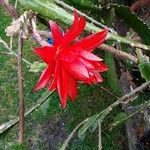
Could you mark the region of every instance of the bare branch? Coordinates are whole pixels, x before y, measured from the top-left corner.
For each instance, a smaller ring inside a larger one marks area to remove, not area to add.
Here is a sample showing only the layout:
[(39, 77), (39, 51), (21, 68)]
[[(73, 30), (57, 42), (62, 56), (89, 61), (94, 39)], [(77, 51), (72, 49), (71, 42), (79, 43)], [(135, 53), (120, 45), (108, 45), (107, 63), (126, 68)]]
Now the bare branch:
[(137, 64), (138, 62), (136, 57), (123, 51), (116, 49), (114, 47), (106, 45), (107, 44), (103, 44), (98, 47), (103, 50), (111, 53), (115, 56), (122, 59), (127, 59)]
[(23, 43), (23, 39), (21, 33), (22, 35), (22, 31), (20, 31), (18, 38), (18, 79), (19, 95), (19, 143), (22, 144), (24, 140), (24, 133), (25, 125), (24, 114), (25, 110), (24, 101), (24, 95), (23, 82), (23, 78), (22, 63), (22, 53)]
[(30, 30), (33, 37), (36, 41), (38, 43), (42, 46), (50, 46), (50, 44), (43, 39), (42, 38), (38, 32), (37, 33), (35, 21), (33, 17), (30, 21), (30, 25), (32, 25), (28, 28), (31, 28), (28, 30)]

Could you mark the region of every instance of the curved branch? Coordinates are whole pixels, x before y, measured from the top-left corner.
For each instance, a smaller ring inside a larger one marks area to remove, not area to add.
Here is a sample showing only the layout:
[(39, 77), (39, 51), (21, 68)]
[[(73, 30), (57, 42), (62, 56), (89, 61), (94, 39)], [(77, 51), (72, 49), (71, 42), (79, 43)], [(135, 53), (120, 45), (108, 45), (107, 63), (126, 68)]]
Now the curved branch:
[(76, 126), (68, 137), (63, 144), (59, 150), (65, 150), (67, 147), (70, 141), (76, 132), (87, 120), (85, 120), (83, 121)]

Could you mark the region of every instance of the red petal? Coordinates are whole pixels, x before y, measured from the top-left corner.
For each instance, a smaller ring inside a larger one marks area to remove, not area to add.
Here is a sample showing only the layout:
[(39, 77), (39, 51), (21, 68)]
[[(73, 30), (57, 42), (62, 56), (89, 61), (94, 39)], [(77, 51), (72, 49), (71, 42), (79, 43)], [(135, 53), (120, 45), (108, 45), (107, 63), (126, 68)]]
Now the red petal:
[(62, 107), (65, 108), (67, 103), (68, 93), (69, 95), (68, 91), (69, 87), (68, 89), (68, 82), (67, 75), (65, 71), (65, 69), (64, 71), (62, 67), (61, 69), (61, 73), (58, 78), (57, 83), (57, 87), (58, 93), (60, 97)]
[(54, 39), (54, 46), (58, 46), (61, 42), (63, 36), (60, 28), (55, 22), (51, 21), (49, 22), (50, 24), (52, 35)]
[(95, 70), (99, 71), (100, 72), (104, 72), (108, 70), (108, 69), (107, 65), (102, 62), (97, 62), (92, 64), (95, 66)]
[(44, 62), (48, 64), (52, 62), (54, 60), (56, 53), (56, 49), (52, 46), (44, 46), (46, 47), (35, 48), (34, 51)]
[(95, 69), (92, 63), (91, 62), (80, 57), (78, 57), (77, 60), (78, 61), (82, 63), (86, 68), (91, 69)]
[(90, 84), (94, 84), (98, 82), (103, 82), (103, 80), (100, 74), (96, 71), (91, 71), (89, 72), (90, 78), (89, 79), (84, 81), (85, 83)]
[(94, 72), (93, 72), (96, 79), (96, 82), (95, 83), (99, 82), (103, 82), (103, 80), (100, 74), (96, 71)]
[(56, 64), (54, 74), (54, 78), (50, 86), (49, 87), (49, 91), (52, 91), (56, 89), (58, 77), (60, 76), (60, 65), (57, 61)]
[(70, 43), (78, 37), (84, 29), (85, 25), (86, 25), (86, 21), (84, 17), (80, 16), (82, 17), (79, 17), (77, 11), (74, 11), (74, 21), (72, 25), (72, 26), (68, 32), (66, 32), (62, 40), (62, 44), (60, 45), (64, 46), (68, 45)]
[(107, 33), (108, 33), (108, 30), (106, 29), (102, 31), (88, 36), (80, 40), (73, 45), (75, 45), (79, 46), (88, 51), (90, 51), (94, 49), (98, 46), (105, 41)]
[(85, 80), (89, 78), (89, 76), (87, 68), (81, 63), (76, 61), (77, 62), (69, 63), (65, 63), (65, 68), (68, 72), (74, 76), (74, 78), (78, 79), (79, 80)]
[(92, 61), (102, 61), (102, 59), (91, 53), (87, 51), (81, 51), (80, 53), (80, 57), (81, 56), (85, 59)]
[(70, 47), (65, 47), (67, 48), (63, 49), (63, 51), (61, 51), (57, 58), (67, 62), (71, 62), (75, 61), (75, 60), (78, 56), (78, 52), (76, 47), (68, 46)]
[(39, 80), (34, 89), (34, 91), (38, 91), (40, 89), (45, 87), (50, 81), (52, 77), (52, 73), (54, 72), (53, 67), (52, 69), (49, 65), (43, 72), (41, 75), (40, 79)]
[(69, 75), (68, 74), (68, 78), (69, 82), (68, 81), (69, 87), (69, 96), (70, 96), (72, 101), (76, 101), (75, 100), (77, 96), (77, 80)]

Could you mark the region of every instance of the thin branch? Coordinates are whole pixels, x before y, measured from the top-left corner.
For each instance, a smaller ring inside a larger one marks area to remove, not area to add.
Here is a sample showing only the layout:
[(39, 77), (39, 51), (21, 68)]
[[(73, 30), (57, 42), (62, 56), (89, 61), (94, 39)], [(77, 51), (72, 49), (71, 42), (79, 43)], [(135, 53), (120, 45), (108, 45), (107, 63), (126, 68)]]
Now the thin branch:
[(133, 96), (140, 92), (142, 92), (142, 90), (143, 90), (149, 86), (150, 85), (150, 81), (148, 81), (146, 82), (140, 86), (133, 90), (129, 93), (120, 98), (115, 102), (108, 107), (99, 114), (102, 121), (103, 119), (108, 113), (112, 111), (113, 108), (119, 105), (119, 104), (127, 99), (129, 99), (133, 97), (135, 97)]
[[(78, 13), (83, 16), (92, 23), (102, 28), (107, 28), (110, 32), (115, 33), (115, 31), (111, 28), (109, 28), (101, 23), (88, 16), (84, 13), (82, 13), (82, 12), (78, 10)], [(65, 8), (66, 9), (70, 10), (70, 11), (74, 12), (75, 9), (76, 11), (76, 9), (68, 5), (62, 1), (58, 0), (54, 0), (54, 2), (55, 2), (59, 5)]]
[(73, 137), (76, 132), (87, 120), (86, 120), (82, 121), (82, 122), (77, 125), (79, 126), (76, 126), (68, 137), (64, 142), (60, 149), (58, 150), (65, 150), (67, 147), (70, 141)]
[(21, 145), (24, 141), (24, 136), (25, 124), (24, 115), (25, 109), (24, 100), (24, 96), (23, 81), (23, 76), (22, 61), (22, 52), (23, 44), (22, 31), (20, 31), (18, 38), (18, 79), (19, 95), (19, 142)]
[(135, 112), (124, 118), (116, 122), (111, 124), (111, 128), (116, 126), (122, 122), (123, 122), (131, 118), (137, 114), (138, 113), (142, 111), (145, 107), (149, 107), (150, 105), (150, 100), (147, 101), (143, 103), (145, 104), (140, 104), (142, 105), (138, 106), (138, 108)]
[(105, 44), (103, 44), (98, 47), (103, 50), (111, 53), (115, 56), (121, 59), (128, 59), (133, 62), (137, 64), (138, 62), (136, 57), (123, 51), (116, 49), (113, 47), (109, 46)]
[(111, 96), (112, 96), (117, 99), (120, 98), (107, 89), (99, 85), (98, 85), (102, 90), (106, 92)]
[(30, 25), (29, 29), (31, 34), (32, 34), (33, 37), (36, 41), (38, 43), (42, 46), (50, 46), (50, 44), (43, 39), (42, 38), (38, 32), (37, 33), (35, 20), (33, 17), (30, 21)]
[(98, 121), (98, 150), (102, 150), (102, 141), (101, 128), (101, 123), (102, 122)]
[(16, 0), (15, 3), (14, 8), (15, 6), (15, 10), (16, 8), (17, 10), (18, 0)]

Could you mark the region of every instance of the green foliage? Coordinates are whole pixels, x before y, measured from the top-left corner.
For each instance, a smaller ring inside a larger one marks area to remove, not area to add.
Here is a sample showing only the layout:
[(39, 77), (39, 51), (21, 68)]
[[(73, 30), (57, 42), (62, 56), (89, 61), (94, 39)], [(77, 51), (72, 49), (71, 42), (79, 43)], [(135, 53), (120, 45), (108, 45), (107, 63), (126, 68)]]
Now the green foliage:
[(37, 61), (35, 62), (30, 66), (30, 70), (28, 71), (36, 73), (39, 72), (43, 71), (46, 66), (46, 64), (45, 63), (41, 63)]
[(121, 120), (125, 120), (123, 119), (127, 118), (127, 114), (123, 112), (121, 112), (117, 114), (113, 119), (113, 121), (110, 126), (115, 126), (117, 124), (118, 125), (119, 124), (120, 126), (120, 123), (125, 123)]
[(150, 45), (150, 38), (149, 40), (150, 34), (150, 29), (145, 22), (141, 19), (134, 13), (130, 11), (129, 7), (124, 6), (120, 5), (112, 5), (112, 6), (114, 9), (117, 16), (122, 19), (136, 32), (140, 35), (143, 41), (143, 43), (148, 44), (146, 45)]
[(16, 144), (12, 146), (11, 149), (12, 150), (27, 150), (25, 146), (26, 145), (20, 144)]
[(147, 81), (150, 80), (150, 66), (149, 57), (143, 55), (141, 50), (139, 49), (137, 49), (136, 53), (137, 51), (137, 54), (139, 62), (138, 66), (142, 77)]
[(67, 24), (71, 24), (73, 19), (72, 15), (68, 13), (67, 12), (66, 10), (61, 8), (53, 3), (54, 2), (49, 1), (45, 0), (47, 1), (35, 0), (29, 0), (23, 1), (25, 0), (19, 0), (20, 3), (22, 7), (26, 10), (31, 10), (38, 13), (40, 15), (46, 19), (47, 17), (47, 19), (51, 19), (58, 20), (60, 22), (65, 22)]
[(50, 108), (49, 101), (51, 99), (47, 99), (40, 107), (40, 108), (43, 113), (43, 115), (46, 115), (49, 108)]
[[(109, 69), (106, 73), (107, 75), (107, 77), (108, 83), (114, 92), (115, 94), (119, 96), (120, 94), (120, 89), (118, 80), (117, 76), (115, 63), (114, 56), (111, 54), (107, 52), (105, 52), (105, 62), (107, 65)], [(112, 25), (114, 20), (115, 14), (114, 15), (114, 10), (112, 7), (110, 10), (109, 8), (109, 12), (108, 10), (105, 18), (105, 22), (108, 26), (112, 27)], [(107, 42), (108, 44), (112, 45), (113, 43), (114, 42), (111, 41)]]
[(88, 119), (84, 124), (79, 130), (78, 132), (78, 136), (81, 138), (85, 133), (88, 129), (90, 127), (93, 125), (99, 116), (98, 114), (97, 114), (93, 116), (88, 118)]
[(116, 70), (115, 63), (113, 55), (107, 52), (105, 54), (105, 61), (109, 68), (108, 72), (107, 70), (107, 75), (108, 83), (114, 92), (115, 94), (119, 96), (120, 94), (120, 89), (118, 80)]

